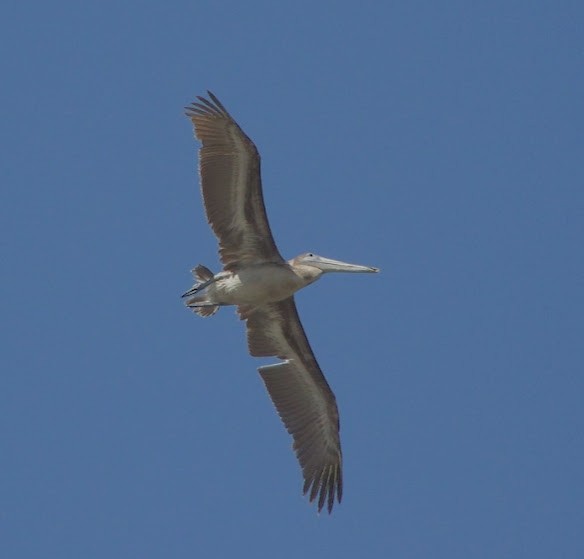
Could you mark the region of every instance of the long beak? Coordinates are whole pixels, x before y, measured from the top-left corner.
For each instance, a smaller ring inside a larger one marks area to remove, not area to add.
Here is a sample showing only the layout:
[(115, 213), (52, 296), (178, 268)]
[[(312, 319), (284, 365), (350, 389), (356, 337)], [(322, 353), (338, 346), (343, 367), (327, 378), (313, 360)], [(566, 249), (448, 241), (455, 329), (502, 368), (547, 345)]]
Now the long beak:
[(322, 257), (319, 257), (317, 261), (313, 262), (309, 264), (318, 268), (325, 272), (335, 272), (358, 273), (374, 273), (379, 272), (379, 268), (354, 264)]

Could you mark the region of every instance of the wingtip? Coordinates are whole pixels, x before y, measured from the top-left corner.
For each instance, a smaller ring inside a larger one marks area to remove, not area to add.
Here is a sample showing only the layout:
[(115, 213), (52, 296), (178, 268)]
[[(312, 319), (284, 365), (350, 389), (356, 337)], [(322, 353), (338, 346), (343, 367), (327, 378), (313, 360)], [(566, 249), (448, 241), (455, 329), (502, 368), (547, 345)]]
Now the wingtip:
[(303, 494), (307, 495), (310, 503), (316, 501), (317, 511), (319, 515), (325, 508), (329, 515), (333, 511), (335, 499), (339, 505), (342, 500), (342, 477), (337, 473), (329, 472), (329, 479), (332, 474), (336, 479), (332, 480), (314, 479), (309, 478), (304, 481)]

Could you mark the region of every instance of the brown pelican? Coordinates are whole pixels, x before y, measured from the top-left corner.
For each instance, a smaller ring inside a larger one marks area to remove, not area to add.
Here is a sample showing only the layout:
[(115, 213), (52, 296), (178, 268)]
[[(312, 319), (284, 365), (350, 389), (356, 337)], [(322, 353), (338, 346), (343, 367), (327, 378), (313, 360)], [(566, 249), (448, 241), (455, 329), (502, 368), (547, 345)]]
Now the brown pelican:
[(342, 495), (342, 459), (339, 432), (339, 418), (335, 397), (318, 365), (299, 318), (293, 296), (296, 291), (312, 283), (328, 272), (378, 272), (377, 268), (346, 263), (306, 253), (287, 261), (282, 258), (273, 239), (263, 202), (260, 171), (260, 157), (256, 147), (213, 94), (208, 91), (209, 99), (201, 97), (186, 110), (193, 124), (196, 137), (202, 142), (199, 166), (202, 194), (208, 221), (218, 239), (223, 271), (215, 274), (200, 264), (193, 271), (196, 284), (184, 294), (186, 305), (203, 317), (212, 316), (222, 305), (235, 305), (242, 320), (246, 320), (249, 352), (252, 356), (277, 357), (283, 361), (258, 369), (279, 415), (293, 439), (293, 447), (302, 469), (304, 480), (303, 492), (313, 501), (318, 497), (318, 512), (326, 505), (330, 514), (336, 497), (340, 503)]

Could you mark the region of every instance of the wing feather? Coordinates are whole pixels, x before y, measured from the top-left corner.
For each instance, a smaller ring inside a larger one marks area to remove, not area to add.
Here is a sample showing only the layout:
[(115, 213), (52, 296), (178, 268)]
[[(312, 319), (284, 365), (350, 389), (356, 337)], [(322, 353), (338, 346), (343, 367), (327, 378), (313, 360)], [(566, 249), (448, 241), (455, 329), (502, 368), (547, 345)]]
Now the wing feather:
[(262, 306), (252, 310), (246, 309), (240, 313), (247, 321), (248, 346), (252, 356), (274, 356), (284, 360), (279, 363), (260, 367), (259, 372), (270, 396), (286, 428), (293, 438), (293, 447), (302, 469), (304, 480), (303, 492), (309, 495), (310, 502), (317, 500), (319, 513), (325, 504), (330, 514), (336, 497), (339, 503), (342, 497), (342, 457), (339, 432), (340, 428), (338, 410), (335, 397), (315, 358), (299, 318), (293, 296), (283, 301)]
[(199, 168), (202, 193), (208, 221), (218, 239), (220, 256), (226, 270), (235, 271), (242, 265), (266, 262), (284, 262), (275, 244), (269, 225), (263, 200), (260, 165), (260, 156), (254, 143), (250, 140), (216, 97), (208, 91), (209, 99), (200, 97), (185, 110), (193, 124), (196, 136), (202, 143)]

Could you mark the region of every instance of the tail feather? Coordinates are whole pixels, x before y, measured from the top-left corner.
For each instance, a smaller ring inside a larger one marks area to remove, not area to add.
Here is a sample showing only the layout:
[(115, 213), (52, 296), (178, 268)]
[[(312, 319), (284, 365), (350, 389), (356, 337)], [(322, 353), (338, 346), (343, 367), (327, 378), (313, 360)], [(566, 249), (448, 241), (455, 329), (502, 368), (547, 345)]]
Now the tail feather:
[(196, 282), (189, 290), (182, 295), (182, 297), (188, 297), (185, 304), (200, 316), (207, 317), (214, 315), (219, 310), (219, 305), (215, 305), (211, 302), (207, 301), (203, 293), (196, 295), (214, 281), (214, 274), (206, 267), (199, 264), (191, 271)]
[(206, 267), (200, 264), (191, 271), (195, 279), (201, 282), (205, 282), (211, 280), (215, 275)]
[(209, 305), (205, 306), (190, 306), (190, 308), (200, 316), (205, 318), (214, 315), (219, 309), (219, 305)]

